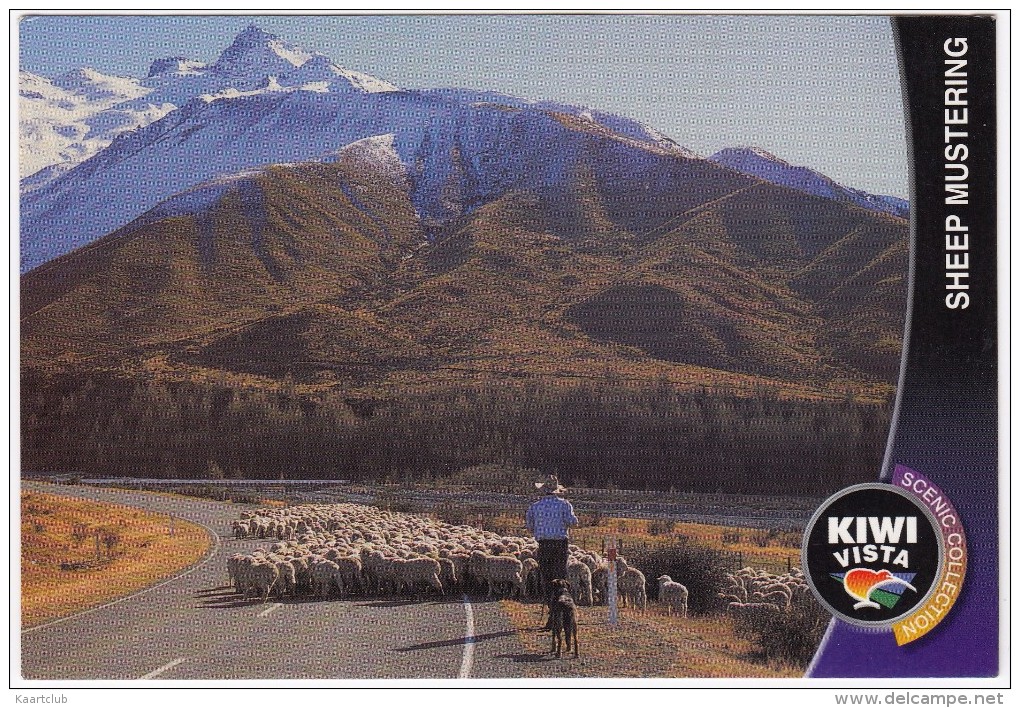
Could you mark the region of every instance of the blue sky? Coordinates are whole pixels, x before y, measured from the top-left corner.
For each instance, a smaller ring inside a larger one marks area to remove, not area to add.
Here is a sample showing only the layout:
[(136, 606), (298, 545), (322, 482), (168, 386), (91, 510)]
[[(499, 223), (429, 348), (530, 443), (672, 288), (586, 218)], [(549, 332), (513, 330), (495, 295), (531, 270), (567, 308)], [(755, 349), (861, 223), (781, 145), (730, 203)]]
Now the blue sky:
[(877, 193), (909, 196), (903, 109), (891, 25), (886, 17), (608, 15), (222, 16), (45, 16), (22, 17), (19, 26), (21, 68), (50, 77), (84, 65), (106, 73), (143, 77), (153, 59), (177, 54), (209, 62), (250, 22), (304, 49), (324, 52), (342, 66), (371, 74), (406, 88), (453, 86), (494, 90), (531, 99), (547, 99), (593, 107), (638, 119), (703, 155), (734, 145), (757, 145), (795, 164), (810, 166), (843, 183)]

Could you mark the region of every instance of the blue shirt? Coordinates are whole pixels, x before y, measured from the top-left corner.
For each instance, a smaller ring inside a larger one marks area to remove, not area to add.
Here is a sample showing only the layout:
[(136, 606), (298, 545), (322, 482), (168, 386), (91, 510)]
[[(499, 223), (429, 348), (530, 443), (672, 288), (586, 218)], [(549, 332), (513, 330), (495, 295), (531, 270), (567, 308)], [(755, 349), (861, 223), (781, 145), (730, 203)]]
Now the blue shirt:
[(526, 514), (526, 524), (537, 540), (562, 539), (568, 539), (568, 527), (578, 524), (578, 520), (573, 511), (572, 505), (568, 501), (552, 494), (548, 494), (530, 506)]

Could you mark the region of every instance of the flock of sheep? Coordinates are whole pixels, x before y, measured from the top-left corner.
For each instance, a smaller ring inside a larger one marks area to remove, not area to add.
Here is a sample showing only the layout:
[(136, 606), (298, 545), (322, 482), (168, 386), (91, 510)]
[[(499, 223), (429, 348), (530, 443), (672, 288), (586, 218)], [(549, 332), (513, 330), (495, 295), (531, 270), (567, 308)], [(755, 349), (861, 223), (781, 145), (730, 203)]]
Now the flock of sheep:
[(753, 620), (764, 620), (802, 608), (812, 607), (815, 602), (812, 592), (800, 568), (794, 568), (788, 573), (781, 575), (770, 574), (766, 571), (745, 567), (735, 573), (726, 575), (728, 584), (719, 594), (720, 601), (728, 613), (738, 618)]
[[(233, 554), (227, 561), (228, 576), (238, 594), (267, 601), (269, 596), (308, 594), (320, 597), (343, 597), (351, 594), (417, 596), (424, 592), (440, 595), (452, 590), (484, 590), (489, 597), (538, 598), (540, 591), (536, 541), (529, 538), (506, 536), (469, 526), (446, 524), (431, 518), (352, 504), (315, 504), (276, 509), (266, 508), (244, 513), (232, 524), (235, 538), (276, 539), (270, 548), (246, 554)], [(577, 603), (587, 605), (606, 602), (610, 563), (599, 554), (570, 544), (567, 575)], [(617, 584), (621, 605), (644, 609), (647, 603), (645, 574), (617, 558)], [(672, 610), (687, 615), (687, 589), (665, 576), (658, 578), (660, 598)]]

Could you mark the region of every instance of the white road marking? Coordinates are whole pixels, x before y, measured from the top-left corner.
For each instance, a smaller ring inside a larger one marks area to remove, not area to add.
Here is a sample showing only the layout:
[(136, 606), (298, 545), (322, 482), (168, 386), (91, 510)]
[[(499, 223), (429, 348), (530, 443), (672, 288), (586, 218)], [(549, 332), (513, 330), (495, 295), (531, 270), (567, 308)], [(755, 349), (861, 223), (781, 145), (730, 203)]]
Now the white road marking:
[(282, 607), (282, 603), (275, 603), (269, 607), (258, 614), (259, 617), (264, 617), (268, 615), (277, 609)]
[[(218, 534), (206, 525), (194, 520), (188, 520), (204, 528), (213, 540), (213, 545), (205, 558), (185, 571), (162, 582), (132, 594), (76, 614), (22, 630), (22, 635), (27, 634), (87, 615), (92, 613), (118, 604), (125, 601), (145, 594), (189, 575), (214, 558), (219, 550), (221, 544)], [(144, 507), (121, 503), (121, 505), (146, 510)]]
[(178, 658), (140, 677), (140, 680), (145, 680), (152, 679), (184, 662), (186, 658)]
[(466, 593), (463, 598), (466, 616), (466, 626), (465, 635), (466, 639), (463, 657), (458, 678), (462, 679), (469, 678), (473, 663), (475, 643), (476, 641), (474, 623), (473, 608)]

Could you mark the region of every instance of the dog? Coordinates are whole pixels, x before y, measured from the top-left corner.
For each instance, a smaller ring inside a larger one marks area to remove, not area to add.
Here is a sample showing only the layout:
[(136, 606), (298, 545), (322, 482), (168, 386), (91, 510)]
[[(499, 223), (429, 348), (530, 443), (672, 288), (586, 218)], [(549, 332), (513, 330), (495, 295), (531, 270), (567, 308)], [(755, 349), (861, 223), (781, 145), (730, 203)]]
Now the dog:
[(556, 657), (560, 659), (564, 636), (566, 643), (566, 650), (570, 651), (571, 642), (573, 642), (573, 655), (576, 659), (579, 655), (576, 610), (569, 582), (564, 579), (553, 579), (552, 584), (552, 596), (550, 602), (550, 625), (552, 632), (552, 646), (551, 653), (555, 653)]

